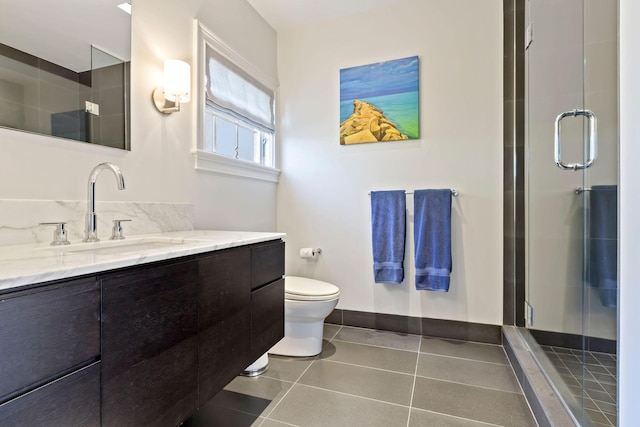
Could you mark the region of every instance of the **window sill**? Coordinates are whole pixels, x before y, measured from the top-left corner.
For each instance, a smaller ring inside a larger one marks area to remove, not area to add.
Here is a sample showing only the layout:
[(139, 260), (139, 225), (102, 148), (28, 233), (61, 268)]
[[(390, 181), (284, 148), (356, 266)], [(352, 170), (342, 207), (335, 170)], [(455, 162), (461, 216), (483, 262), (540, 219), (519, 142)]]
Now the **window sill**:
[(274, 168), (268, 167), (251, 162), (232, 158), (209, 152), (200, 150), (194, 151), (195, 165), (195, 169), (220, 174), (237, 176), (259, 180), (268, 181), (277, 183), (279, 180), (280, 170)]

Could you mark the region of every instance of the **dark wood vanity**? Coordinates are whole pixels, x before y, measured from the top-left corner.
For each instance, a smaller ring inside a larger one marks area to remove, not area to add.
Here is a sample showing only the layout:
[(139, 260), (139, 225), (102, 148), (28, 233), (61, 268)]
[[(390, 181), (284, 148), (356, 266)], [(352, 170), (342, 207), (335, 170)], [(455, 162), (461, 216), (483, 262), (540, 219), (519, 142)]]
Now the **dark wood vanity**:
[(7, 290), (0, 293), (0, 426), (176, 426), (188, 418), (236, 376), (282, 338), (284, 330), (284, 244), (280, 239), (121, 269), (90, 276), (35, 285), (15, 291)]

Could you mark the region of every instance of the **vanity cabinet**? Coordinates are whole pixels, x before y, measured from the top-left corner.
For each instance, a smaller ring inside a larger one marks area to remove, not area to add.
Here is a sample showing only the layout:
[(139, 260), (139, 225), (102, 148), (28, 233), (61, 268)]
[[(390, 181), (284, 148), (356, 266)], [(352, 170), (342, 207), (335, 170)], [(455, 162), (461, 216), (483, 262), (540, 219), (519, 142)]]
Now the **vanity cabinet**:
[(184, 257), (101, 273), (95, 276), (48, 283), (25, 290), (0, 292), (0, 426), (155, 426), (178, 426), (260, 356), (281, 339), (284, 333), (284, 242), (276, 240)]
[(96, 426), (100, 425), (100, 376), (98, 359), (100, 355), (100, 287), (94, 278), (55, 283), (22, 291), (2, 293), (0, 300), (0, 425), (61, 426), (73, 425)]
[(115, 273), (101, 277), (102, 295), (102, 421), (104, 426), (177, 426), (197, 409), (197, 309), (196, 302), (197, 264), (192, 260), (152, 264)]

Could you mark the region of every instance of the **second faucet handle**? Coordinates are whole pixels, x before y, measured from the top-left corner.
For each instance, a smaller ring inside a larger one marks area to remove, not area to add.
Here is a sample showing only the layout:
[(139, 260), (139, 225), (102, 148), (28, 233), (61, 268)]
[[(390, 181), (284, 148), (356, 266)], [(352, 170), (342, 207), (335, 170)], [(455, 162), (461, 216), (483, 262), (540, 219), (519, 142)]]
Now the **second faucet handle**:
[(112, 235), (109, 240), (121, 240), (126, 238), (123, 234), (123, 229), (121, 223), (124, 222), (129, 222), (133, 220), (127, 219), (114, 219), (113, 222)]
[(53, 234), (53, 240), (50, 245), (52, 246), (67, 245), (71, 243), (67, 239), (66, 222), (43, 222), (38, 225), (52, 225), (56, 227)]

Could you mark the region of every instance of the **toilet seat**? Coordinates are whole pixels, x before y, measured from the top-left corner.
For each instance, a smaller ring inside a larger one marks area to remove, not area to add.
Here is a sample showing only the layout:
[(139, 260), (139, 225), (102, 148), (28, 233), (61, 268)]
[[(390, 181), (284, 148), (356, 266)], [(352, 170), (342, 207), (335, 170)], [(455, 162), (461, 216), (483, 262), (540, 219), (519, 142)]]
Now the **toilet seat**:
[(307, 278), (292, 276), (285, 276), (285, 299), (301, 301), (324, 301), (338, 298), (340, 294), (339, 288), (332, 284), (317, 280)]

